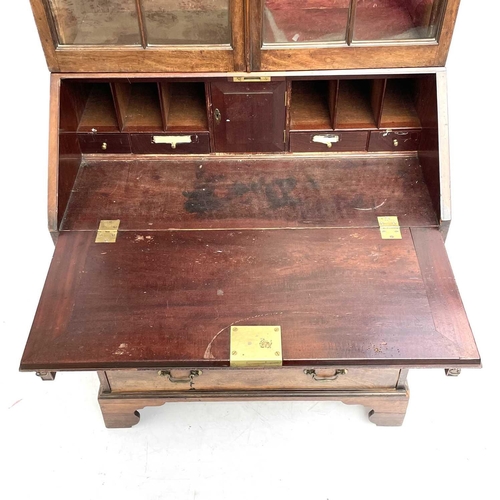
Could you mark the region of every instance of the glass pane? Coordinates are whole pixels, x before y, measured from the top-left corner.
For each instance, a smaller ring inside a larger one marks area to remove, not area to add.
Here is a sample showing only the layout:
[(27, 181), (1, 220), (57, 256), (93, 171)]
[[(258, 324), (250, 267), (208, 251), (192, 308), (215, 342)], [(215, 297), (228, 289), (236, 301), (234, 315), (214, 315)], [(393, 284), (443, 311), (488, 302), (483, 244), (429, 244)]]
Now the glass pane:
[(64, 45), (137, 45), (141, 43), (139, 26), (135, 0), (49, 0), (59, 38), (59, 42)]
[(442, 13), (442, 8), (446, 0), (357, 0), (354, 25), (354, 33), (353, 40), (390, 40), (423, 39), (436, 38), (437, 29)]
[(227, 44), (231, 43), (229, 16), (229, 0), (142, 0), (143, 13), (146, 30), (147, 44), (159, 45), (174, 44)]
[(270, 44), (316, 42), (332, 42), (345, 41), (346, 35), (350, 0), (266, 0), (263, 17), (263, 38), (264, 44)]

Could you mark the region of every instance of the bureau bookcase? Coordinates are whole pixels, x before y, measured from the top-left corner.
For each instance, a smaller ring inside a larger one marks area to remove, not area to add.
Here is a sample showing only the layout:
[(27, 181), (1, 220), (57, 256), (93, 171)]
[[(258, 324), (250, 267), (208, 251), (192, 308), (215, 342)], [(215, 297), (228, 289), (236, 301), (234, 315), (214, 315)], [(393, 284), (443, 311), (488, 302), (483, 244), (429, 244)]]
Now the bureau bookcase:
[(451, 220), (445, 62), (458, 6), (456, 0), (308, 0), (297, 5), (289, 0), (107, 0), (30, 0), (51, 74), (48, 220), (56, 248), (21, 363), (22, 371), (35, 371), (44, 380), (52, 380), (59, 371), (96, 371), (101, 383), (99, 399), (106, 427), (130, 427), (139, 421), (138, 409), (177, 401), (327, 400), (364, 405), (377, 425), (402, 425), (408, 402), (407, 372), (414, 368), (443, 368), (449, 376), (481, 364), (443, 243)]

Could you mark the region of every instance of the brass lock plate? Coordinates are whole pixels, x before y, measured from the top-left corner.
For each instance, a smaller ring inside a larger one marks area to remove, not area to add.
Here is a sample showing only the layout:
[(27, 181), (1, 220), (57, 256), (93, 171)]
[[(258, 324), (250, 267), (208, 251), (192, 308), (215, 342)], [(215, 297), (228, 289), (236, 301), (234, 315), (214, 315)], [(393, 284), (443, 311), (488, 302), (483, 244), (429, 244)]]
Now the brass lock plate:
[(231, 326), (230, 343), (230, 366), (239, 367), (280, 366), (282, 362), (281, 326)]

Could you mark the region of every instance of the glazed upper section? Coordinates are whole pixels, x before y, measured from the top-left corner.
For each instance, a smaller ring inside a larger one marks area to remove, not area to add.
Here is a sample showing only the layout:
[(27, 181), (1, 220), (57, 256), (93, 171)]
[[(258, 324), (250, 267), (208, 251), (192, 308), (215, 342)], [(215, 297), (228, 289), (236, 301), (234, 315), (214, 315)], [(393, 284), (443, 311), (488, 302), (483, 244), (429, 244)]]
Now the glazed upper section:
[(299, 2), (292, 0), (31, 0), (33, 9), (50, 69), (55, 71), (106, 72), (110, 71), (163, 72), (203, 72), (317, 70), (384, 67), (440, 66), (444, 65), (460, 0), (306, 0)]

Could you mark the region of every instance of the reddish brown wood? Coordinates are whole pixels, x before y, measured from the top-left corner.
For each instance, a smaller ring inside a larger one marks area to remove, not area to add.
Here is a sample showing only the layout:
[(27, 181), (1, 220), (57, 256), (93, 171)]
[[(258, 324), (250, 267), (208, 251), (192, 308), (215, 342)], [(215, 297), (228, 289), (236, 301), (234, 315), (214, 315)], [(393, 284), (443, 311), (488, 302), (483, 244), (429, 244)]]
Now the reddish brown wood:
[(176, 228), (181, 229), (251, 228), (377, 226), (377, 215), (397, 215), (402, 226), (426, 226), (437, 225), (437, 216), (433, 209), (416, 156), (372, 158), (330, 155), (307, 158), (281, 157), (263, 159), (243, 157), (161, 160), (140, 159), (117, 161), (87, 160), (81, 171), (62, 228), (66, 230), (94, 230), (102, 219), (121, 219), (121, 229), (131, 230)]
[(336, 85), (331, 86), (327, 80), (308, 80), (304, 81), (292, 81), (291, 110), (291, 121), (290, 126), (291, 130), (333, 130), (333, 116), (330, 112), (333, 111), (336, 99)]
[(439, 141), (438, 134), (439, 128), (437, 102), (437, 92), (436, 79), (435, 75), (427, 75), (420, 77), (417, 81), (417, 96), (416, 105), (417, 113), (420, 118), (422, 127), (419, 145), (419, 156), (425, 181), (428, 187), (432, 202), (436, 213), (441, 215), (441, 187), (439, 161)]
[(122, 154), (131, 152), (130, 140), (128, 134), (82, 134), (78, 134), (78, 139), (81, 151), (84, 154), (100, 153), (101, 154)]
[[(321, 152), (326, 153), (339, 151), (343, 152), (352, 151), (366, 151), (368, 136), (368, 132), (323, 132), (314, 133), (302, 132), (292, 132), (290, 135), (290, 152)], [(332, 142), (330, 147), (322, 143), (313, 142), (313, 138), (317, 135), (334, 138), (338, 137), (338, 142)]]
[(142, 82), (140, 83), (134, 83), (130, 84), (130, 95), (126, 108), (124, 126), (122, 130), (132, 132), (155, 131), (163, 131), (163, 124), (158, 90), (158, 86), (156, 82)]
[(379, 128), (380, 127), (382, 108), (386, 89), (387, 79), (379, 78), (374, 79), (372, 84), (371, 101), (371, 105), (375, 119), (376, 126)]
[(58, 230), (67, 208), (69, 199), (73, 189), (80, 166), (82, 157), (80, 145), (78, 139), (77, 134), (73, 133), (61, 133), (59, 136), (59, 150), (57, 196), (57, 225), (53, 230)]
[(211, 83), (212, 102), (213, 108), (219, 110), (221, 118), (219, 122), (215, 122), (213, 126), (216, 152), (275, 152), (284, 151), (285, 141), (284, 133), (285, 129), (285, 100), (286, 82), (282, 80), (263, 83), (225, 82)]
[(438, 229), (419, 229), (416, 252), (410, 231), (402, 228), (403, 240), (382, 240), (378, 229), (356, 229), (331, 230), (241, 231), (120, 232), (115, 244), (95, 244), (95, 231), (63, 233), (59, 236), (53, 261), (21, 364), (23, 370), (90, 369), (177, 366), (226, 366), (229, 358), (229, 329), (231, 325), (278, 325), (282, 327), (284, 365), (427, 366), (477, 366), (480, 362), (470, 330), (465, 328), (463, 306), (456, 300), (456, 287), (443, 259), (446, 254)]
[(377, 425), (386, 426), (399, 426), (403, 423), (409, 399), (409, 392), (407, 386), (397, 390), (387, 391), (316, 391), (312, 390), (304, 391), (297, 390), (281, 391), (188, 391), (181, 393), (163, 393), (119, 394), (100, 392), (98, 400), (100, 405), (104, 421), (107, 428), (129, 428), (139, 423), (140, 415), (137, 410), (150, 406), (161, 406), (170, 402), (201, 402), (212, 401), (233, 402), (257, 400), (262, 401), (276, 401), (277, 399), (285, 401), (335, 401), (350, 405), (364, 405), (369, 411), (369, 420)]
[(231, 23), (231, 35), (234, 61), (233, 64), (234, 71), (245, 71), (246, 67), (245, 52), (246, 52), (245, 39), (245, 23), (244, 2), (233, 0), (229, 0), (230, 15)]
[(174, 132), (193, 132), (208, 131), (208, 127), (205, 92), (205, 86), (203, 82), (170, 82), (170, 103), (166, 122), (167, 126), (167, 131)]
[(426, 230), (422, 228), (412, 228), (411, 232), (414, 242), (416, 252), (421, 270), (423, 281), (426, 287), (429, 302), (436, 330), (444, 337), (459, 346), (465, 357), (474, 356), (479, 360), (478, 352), (453, 274), (440, 232), (436, 229)]
[(336, 108), (335, 125), (336, 129), (372, 129), (376, 127), (375, 111), (372, 107), (372, 92), (373, 80), (360, 79), (358, 80), (340, 80)]
[(372, 152), (385, 151), (416, 151), (419, 149), (420, 139), (420, 130), (393, 130), (389, 131), (374, 131), (370, 132), (368, 151)]
[(415, 105), (415, 91), (416, 79), (388, 79), (386, 85), (382, 108), (380, 123), (380, 128), (421, 128), (421, 123)]
[(83, 111), (80, 118), (78, 131), (83, 132), (97, 131), (100, 132), (117, 132), (119, 128), (110, 85), (106, 82), (101, 83), (94, 83), (86, 84), (88, 94)]
[(184, 133), (170, 134), (160, 133), (154, 136), (189, 136), (191, 143), (184, 143), (176, 144), (175, 148), (168, 144), (161, 144), (154, 143), (152, 134), (131, 134), (132, 152), (136, 154), (201, 154), (210, 152), (209, 133), (188, 134)]

